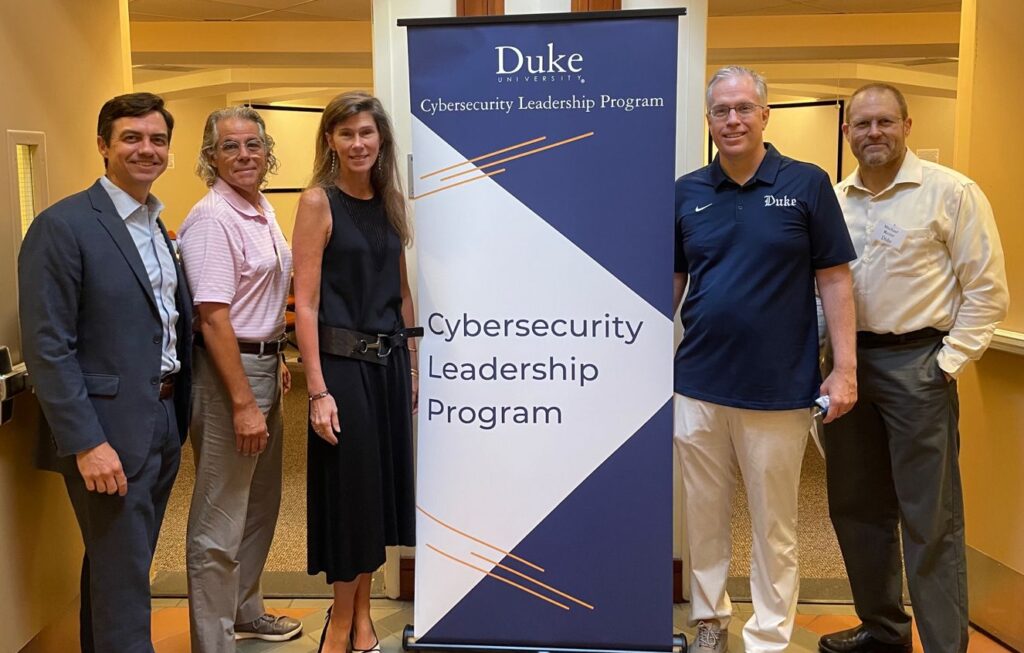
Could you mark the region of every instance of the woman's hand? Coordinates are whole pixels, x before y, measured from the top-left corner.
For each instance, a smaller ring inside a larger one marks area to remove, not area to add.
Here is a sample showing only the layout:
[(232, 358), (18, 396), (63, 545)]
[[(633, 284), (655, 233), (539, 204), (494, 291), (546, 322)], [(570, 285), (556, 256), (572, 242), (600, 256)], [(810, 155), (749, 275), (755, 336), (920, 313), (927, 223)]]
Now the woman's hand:
[(309, 417), (311, 425), (319, 437), (332, 445), (337, 445), (340, 432), (340, 426), (337, 407), (333, 396), (327, 395), (310, 401)]
[(412, 414), (416, 415), (418, 411), (419, 380), (418, 374), (411, 376), (411, 394)]

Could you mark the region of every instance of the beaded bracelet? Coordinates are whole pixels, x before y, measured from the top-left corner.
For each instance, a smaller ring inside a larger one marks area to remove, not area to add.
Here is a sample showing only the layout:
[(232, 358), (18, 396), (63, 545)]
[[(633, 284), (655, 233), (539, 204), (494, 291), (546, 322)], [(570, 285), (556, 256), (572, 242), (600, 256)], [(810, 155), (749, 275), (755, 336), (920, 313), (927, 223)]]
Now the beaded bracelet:
[(326, 397), (330, 394), (329, 390), (325, 390), (315, 394), (310, 395), (308, 396), (310, 402)]

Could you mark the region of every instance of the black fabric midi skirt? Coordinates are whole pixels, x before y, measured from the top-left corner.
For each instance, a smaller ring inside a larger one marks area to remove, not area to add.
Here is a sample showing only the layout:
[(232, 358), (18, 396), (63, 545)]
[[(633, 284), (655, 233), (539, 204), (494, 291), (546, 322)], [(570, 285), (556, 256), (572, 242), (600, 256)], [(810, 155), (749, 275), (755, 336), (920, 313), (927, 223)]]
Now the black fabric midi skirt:
[(326, 443), (308, 425), (307, 470), (307, 571), (312, 575), (324, 572), (329, 583), (351, 581), (359, 574), (372, 572), (385, 562), (385, 546), (415, 545), (414, 474), (409, 353), (404, 347), (392, 351), (387, 366), (321, 353), (321, 365), (326, 386), (337, 403), (340, 427), (337, 446)]

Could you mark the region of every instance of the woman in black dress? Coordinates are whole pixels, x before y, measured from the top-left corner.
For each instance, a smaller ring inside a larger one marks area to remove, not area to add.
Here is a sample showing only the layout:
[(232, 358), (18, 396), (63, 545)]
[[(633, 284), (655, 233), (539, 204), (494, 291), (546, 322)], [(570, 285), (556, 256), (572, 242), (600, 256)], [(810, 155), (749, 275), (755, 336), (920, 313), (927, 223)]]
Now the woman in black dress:
[(359, 91), (336, 96), (326, 107), (318, 131), (313, 179), (299, 201), (293, 238), (295, 277), (296, 330), (309, 392), (308, 482), (307, 487), (308, 573), (324, 572), (335, 594), (321, 642), (322, 652), (379, 651), (379, 645), (370, 617), (370, 575), (385, 561), (385, 546), (414, 544), (412, 416), (417, 400), (416, 347), (407, 328), (415, 324), (403, 249), (411, 241), (407, 211), (397, 172), (397, 161), (392, 126), (378, 99)]

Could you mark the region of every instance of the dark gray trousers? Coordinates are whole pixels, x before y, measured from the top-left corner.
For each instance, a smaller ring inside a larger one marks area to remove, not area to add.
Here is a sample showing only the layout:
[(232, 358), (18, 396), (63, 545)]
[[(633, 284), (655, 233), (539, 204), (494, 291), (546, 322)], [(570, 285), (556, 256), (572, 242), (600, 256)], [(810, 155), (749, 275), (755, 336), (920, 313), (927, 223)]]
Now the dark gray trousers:
[(81, 584), (80, 639), (82, 653), (152, 653), (151, 622), (150, 568), (166, 506), (180, 462), (181, 446), (172, 399), (159, 401), (150, 452), (140, 471), (128, 480), (128, 489), (125, 497), (86, 491), (83, 479), (77, 473), (64, 476), (72, 505), (81, 530), (85, 547)]
[(858, 403), (848, 414), (824, 428), (830, 515), (842, 550), (858, 616), (871, 634), (885, 643), (910, 643), (912, 621), (903, 608), (900, 530), (908, 585), (921, 640), (926, 653), (965, 653), (968, 641), (967, 592), (962, 492), (959, 465), (958, 399), (955, 382), (947, 382), (936, 361), (942, 340), (935, 338), (905, 344), (872, 348), (858, 346)]

